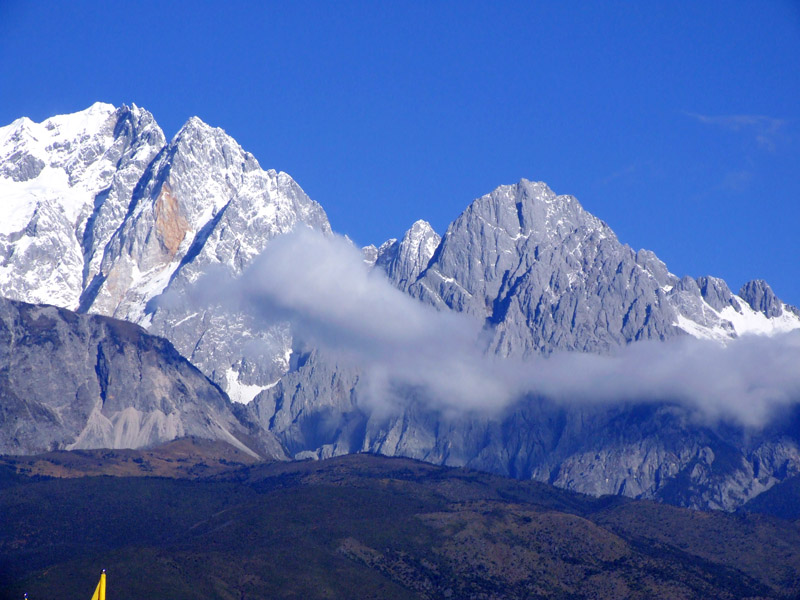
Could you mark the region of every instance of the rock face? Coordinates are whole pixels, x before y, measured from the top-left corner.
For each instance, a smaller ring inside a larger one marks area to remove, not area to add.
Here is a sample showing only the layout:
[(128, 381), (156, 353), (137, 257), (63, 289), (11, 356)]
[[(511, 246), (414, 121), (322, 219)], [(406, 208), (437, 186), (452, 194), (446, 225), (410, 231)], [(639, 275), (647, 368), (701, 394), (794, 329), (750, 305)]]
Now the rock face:
[(409, 391), (407, 405), (390, 413), (370, 411), (364, 399), (369, 395), (358, 372), (314, 351), (274, 387), (261, 393), (247, 407), (253, 420), (275, 434), (289, 455), (295, 458), (321, 458), (357, 452), (370, 452), (393, 456), (405, 456), (441, 465), (463, 466), (522, 479), (533, 479), (591, 495), (620, 494), (636, 498), (657, 498), (683, 506), (733, 510), (788, 477), (800, 473), (800, 414), (756, 434), (738, 427), (701, 425), (686, 408), (674, 405), (564, 406), (539, 398), (525, 398), (500, 415), (444, 414), (430, 407), (424, 397)]
[[(256, 454), (247, 438), (248, 431), (234, 414), (230, 403), (224, 394), (178, 353), (167, 340), (149, 335), (141, 328), (131, 323), (98, 316), (82, 315), (63, 309), (0, 299), (0, 454), (27, 454), (56, 449), (96, 448), (139, 448), (190, 435), (225, 441), (250, 454)], [(255, 445), (265, 455), (266, 445)]]
[(164, 143), (164, 135), (149, 113), (136, 107), (116, 109), (112, 106), (98, 103), (79, 113), (54, 117), (37, 125), (24, 117), (0, 129), (0, 194), (2, 200), (0, 226), (0, 295), (33, 302), (48, 302), (75, 309), (83, 288), (99, 268), (104, 246), (125, 217), (135, 188), (147, 167)]
[[(238, 275), (272, 238), (301, 224), (327, 233), (331, 230), (324, 211), (286, 174), (262, 170), (255, 159), (222, 131), (192, 117), (168, 144), (151, 114), (142, 109), (97, 104), (80, 113), (54, 117), (38, 125), (23, 118), (0, 130), (0, 295), (28, 302), (43, 302), (132, 321), (148, 328), (152, 333), (168, 336), (180, 352), (237, 400), (248, 402), (257, 392), (276, 381), (286, 370), (291, 337), (286, 326), (279, 323), (264, 332), (250, 325), (246, 314), (194, 308), (185, 290), (211, 264)], [(169, 297), (169, 303), (157, 302), (162, 293)]]
[[(762, 284), (748, 284), (737, 297), (720, 278), (677, 278), (649, 251), (636, 252), (619, 242), (608, 226), (583, 210), (573, 197), (555, 195), (545, 184), (524, 181), (478, 199), (450, 226), (431, 256), (401, 251), (421, 228), (418, 224), (399, 242), (392, 240), (364, 252), (368, 263), (383, 269), (397, 287), (438, 308), (470, 314), (491, 333), (486, 351), (504, 357), (522, 357), (559, 350), (605, 352), (634, 341), (692, 335), (724, 342), (744, 333), (770, 333), (800, 327), (800, 320)], [(800, 468), (800, 449), (791, 428), (755, 436), (736, 429), (699, 426), (686, 410), (676, 406), (574, 407), (570, 409), (530, 397), (499, 417), (448, 416), (426, 408), (426, 400), (409, 393), (409, 404), (397, 414), (376, 414), (363, 410), (363, 381), (356, 370), (339, 366), (335, 358), (312, 352), (273, 388), (258, 396), (250, 406), (254, 418), (276, 434), (292, 456), (305, 457), (364, 451), (407, 456), (439, 464), (471, 467), (523, 478), (533, 478), (589, 494), (623, 494), (636, 497), (663, 498), (688, 506), (733, 509)]]
[[(525, 356), (557, 350), (603, 352), (634, 341), (649, 339), (662, 340), (685, 334), (723, 340), (756, 330), (761, 322), (782, 315), (782, 302), (764, 292), (747, 292), (754, 300), (735, 300), (724, 281), (715, 278), (677, 279), (650, 250), (635, 251), (620, 243), (607, 225), (584, 210), (573, 196), (558, 196), (543, 183), (524, 180), (515, 185), (503, 186), (473, 202), (461, 216), (450, 225), (426, 270), (407, 288), (411, 295), (436, 306), (470, 314), (490, 325), (494, 333), (489, 349), (502, 356)], [(800, 327), (798, 319), (763, 324), (780, 330)]]
[[(733, 427), (701, 427), (680, 407), (665, 405), (563, 408), (541, 398), (525, 398), (504, 413), (490, 418), (467, 414), (445, 415), (433, 410), (418, 389), (402, 389), (408, 402), (397, 411), (372, 411), (358, 366), (314, 349), (297, 349), (288, 323), (256, 324), (246, 311), (194, 299), (196, 281), (211, 267), (238, 276), (273, 238), (303, 225), (330, 234), (326, 213), (286, 174), (262, 170), (255, 159), (226, 134), (192, 117), (169, 143), (147, 110), (98, 104), (82, 112), (35, 123), (23, 118), (0, 130), (0, 294), (22, 301), (43, 302), (132, 321), (170, 340), (178, 351), (243, 406), (235, 409), (245, 431), (254, 426), (272, 454), (303, 458), (367, 451), (408, 456), (446, 465), (465, 465), (523, 478), (534, 478), (579, 491), (663, 498), (686, 505), (732, 509), (800, 469), (796, 435), (790, 427), (749, 436)], [(439, 237), (426, 221), (417, 221), (400, 239), (364, 248), (365, 268), (380, 269), (395, 286), (421, 302), (471, 317), (484, 332), (485, 353), (515, 360), (562, 351), (604, 353), (639, 340), (662, 340), (689, 335), (725, 343), (743, 334), (770, 334), (800, 328), (800, 311), (781, 302), (763, 280), (747, 283), (736, 296), (720, 278), (675, 277), (653, 253), (623, 245), (606, 224), (584, 210), (575, 198), (556, 194), (543, 183), (521, 180), (477, 199)], [(33, 401), (35, 378), (25, 383), (15, 362), (5, 402), (20, 408), (28, 401), (44, 432), (14, 433), (21, 452), (54, 444), (115, 443), (120, 439), (151, 439), (149, 431), (173, 432), (172, 404), (158, 407), (165, 417), (123, 417), (127, 409), (157, 415), (144, 397), (132, 396), (106, 415), (101, 393), (103, 362), (90, 352), (82, 376), (93, 382), (91, 392), (70, 392), (76, 410), (43, 408)], [(87, 347), (105, 347), (99, 334)], [(119, 361), (119, 368), (145, 368)], [(219, 427), (234, 427), (225, 415)]]
[(404, 291), (417, 280), (420, 274), (428, 265), (442, 239), (425, 220), (417, 220), (405, 234), (401, 241), (390, 240), (385, 243), (377, 250), (374, 264), (385, 272), (389, 279), (395, 286)]
[(769, 317), (780, 317), (783, 313), (783, 305), (766, 282), (762, 280), (754, 280), (743, 285), (738, 295), (754, 310), (762, 313)]

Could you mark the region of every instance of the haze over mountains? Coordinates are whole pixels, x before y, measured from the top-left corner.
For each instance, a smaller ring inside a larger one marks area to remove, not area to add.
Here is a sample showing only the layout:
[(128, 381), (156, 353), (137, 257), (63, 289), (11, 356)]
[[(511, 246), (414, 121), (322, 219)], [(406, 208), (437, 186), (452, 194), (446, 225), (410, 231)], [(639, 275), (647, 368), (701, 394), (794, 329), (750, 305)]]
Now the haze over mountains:
[[(287, 174), (265, 170), (229, 136), (194, 117), (168, 142), (150, 113), (141, 108), (96, 104), (84, 111), (35, 124), (24, 118), (0, 129), (0, 294), (9, 299), (127, 320), (166, 340), (206, 377), (178, 395), (198, 416), (215, 405), (214, 419), (194, 429), (168, 390), (157, 408), (132, 395), (109, 405), (100, 385), (83, 389), (81, 417), (50, 409), (52, 392), (19, 386), (19, 361), (1, 364), (2, 386), (48, 413), (46, 420), (3, 406), (4, 452), (28, 453), (55, 447), (141, 446), (189, 432), (222, 439), (229, 435), (251, 452), (283, 458), (321, 457), (363, 451), (413, 457), (440, 464), (465, 465), (522, 478), (534, 478), (579, 491), (661, 498), (691, 506), (734, 508), (800, 470), (796, 409), (800, 396), (800, 311), (777, 298), (765, 281), (749, 282), (735, 295), (721, 279), (677, 277), (651, 252), (624, 246), (605, 223), (584, 210), (574, 197), (557, 195), (544, 184), (522, 180), (477, 199), (440, 235), (420, 220), (399, 239), (359, 250), (332, 232), (324, 211)], [(31, 358), (32, 365), (57, 360), (98, 381), (100, 339), (74, 332), (111, 326), (109, 321), (5, 303), (4, 336), (28, 340), (49, 359)], [(90, 340), (63, 362), (66, 345), (32, 337), (42, 326), (37, 310), (68, 336)], [(122, 411), (138, 433), (158, 425), (159, 435), (122, 435)], [(153, 358), (154, 368), (173, 385), (172, 364)], [(136, 329), (134, 348), (158, 346), (143, 331)]]

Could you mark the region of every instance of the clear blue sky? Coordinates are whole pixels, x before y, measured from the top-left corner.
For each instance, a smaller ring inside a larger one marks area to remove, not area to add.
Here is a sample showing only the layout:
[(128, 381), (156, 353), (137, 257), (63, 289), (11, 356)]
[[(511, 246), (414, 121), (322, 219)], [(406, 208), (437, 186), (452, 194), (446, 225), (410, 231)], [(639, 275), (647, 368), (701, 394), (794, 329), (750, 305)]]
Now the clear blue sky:
[(170, 138), (192, 114), (227, 131), (265, 167), (287, 171), (326, 209), (334, 227), (362, 245), (400, 236), (415, 219), (427, 218), (440, 233), (476, 197), (523, 177), (547, 182), (556, 192), (574, 194), (586, 208), (610, 224), (624, 243), (654, 250), (676, 275), (722, 275), (735, 291), (749, 278), (764, 277), (784, 300), (800, 306), (800, 4), (797, 0), (621, 2), (374, 2), (73, 2), (0, 0), (0, 124), (24, 115), (36, 120), (85, 108), (93, 102), (135, 103), (151, 111)]

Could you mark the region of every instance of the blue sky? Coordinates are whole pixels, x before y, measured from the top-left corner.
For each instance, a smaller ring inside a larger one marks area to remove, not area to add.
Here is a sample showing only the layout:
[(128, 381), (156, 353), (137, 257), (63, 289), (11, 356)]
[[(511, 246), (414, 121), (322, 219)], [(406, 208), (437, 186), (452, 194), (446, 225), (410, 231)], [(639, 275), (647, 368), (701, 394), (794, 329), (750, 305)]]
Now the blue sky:
[(764, 277), (784, 300), (800, 306), (800, 2), (793, 0), (678, 2), (155, 2), (37, 2), (0, 0), (0, 124), (24, 115), (36, 120), (85, 108), (95, 101), (136, 104), (151, 110), (169, 138), (192, 114), (226, 130), (265, 167), (287, 171), (327, 210), (334, 228), (364, 245), (399, 236), (418, 218), (428, 219), (440, 233), (476, 197), (521, 178), (546, 181), (556, 192), (575, 195), (587, 209), (608, 223), (624, 243), (654, 250), (675, 274), (723, 276), (734, 290), (751, 278)]

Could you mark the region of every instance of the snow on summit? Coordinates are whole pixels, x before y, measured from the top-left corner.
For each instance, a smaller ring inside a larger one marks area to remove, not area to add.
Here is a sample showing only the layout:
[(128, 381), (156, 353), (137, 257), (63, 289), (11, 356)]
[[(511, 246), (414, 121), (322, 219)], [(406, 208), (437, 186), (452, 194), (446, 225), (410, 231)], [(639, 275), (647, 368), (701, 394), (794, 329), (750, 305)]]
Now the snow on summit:
[[(288, 370), (293, 338), (287, 324), (257, 325), (244, 313), (190, 304), (191, 287), (209, 267), (220, 267), (236, 277), (261, 253), (270, 240), (302, 224), (326, 234), (332, 233), (326, 214), (288, 174), (262, 169), (255, 158), (222, 130), (192, 116), (170, 141), (147, 110), (98, 102), (83, 111), (35, 122), (23, 117), (0, 129), (0, 295), (14, 299), (49, 304), (127, 319), (171, 340), (178, 350), (234, 398), (245, 402), (274, 385)], [(522, 180), (477, 198), (440, 237), (426, 221), (418, 220), (400, 239), (367, 248), (367, 263), (383, 270), (395, 286), (419, 300), (486, 320), (497, 334), (491, 347), (500, 356), (520, 356), (556, 350), (603, 351), (640, 339), (663, 339), (684, 333), (723, 341), (748, 333), (772, 334), (800, 327), (800, 313), (780, 303), (763, 281), (734, 296), (721, 279), (677, 279), (651, 251), (635, 251), (619, 242), (610, 227), (583, 209), (575, 197), (555, 194), (545, 183)]]
[(228, 325), (209, 313), (186, 319), (188, 308), (160, 308), (155, 299), (173, 289), (176, 297), (210, 265), (218, 264), (237, 274), (260, 253), (270, 238), (292, 230), (300, 222), (327, 233), (331, 229), (324, 211), (287, 174), (262, 170), (255, 159), (223, 131), (192, 116), (169, 143), (150, 112), (140, 108), (97, 103), (85, 110), (35, 123), (23, 117), (0, 129), (0, 294), (17, 300), (50, 304), (127, 319), (169, 336), (179, 350), (225, 389), (231, 368), (238, 374), (237, 386), (248, 390), (269, 385), (280, 375), (289, 340), (281, 331), (256, 334), (278, 359), (266, 361), (266, 368), (249, 366), (237, 348), (237, 323), (244, 328), (244, 318), (233, 318)]
[(98, 103), (78, 113), (53, 117), (40, 123), (35, 123), (24, 117), (0, 129), (0, 196), (3, 200), (0, 210), (0, 233), (9, 234), (26, 225), (37, 205), (37, 200), (49, 200), (57, 202), (69, 219), (76, 220), (84, 204), (92, 200), (91, 194), (101, 183), (102, 167), (88, 170), (81, 168), (85, 158), (101, 149), (108, 142), (111, 132), (104, 136), (102, 132), (103, 126), (115, 109), (111, 105)]

